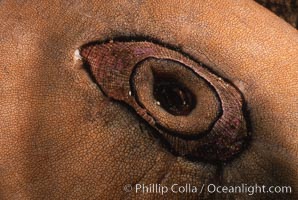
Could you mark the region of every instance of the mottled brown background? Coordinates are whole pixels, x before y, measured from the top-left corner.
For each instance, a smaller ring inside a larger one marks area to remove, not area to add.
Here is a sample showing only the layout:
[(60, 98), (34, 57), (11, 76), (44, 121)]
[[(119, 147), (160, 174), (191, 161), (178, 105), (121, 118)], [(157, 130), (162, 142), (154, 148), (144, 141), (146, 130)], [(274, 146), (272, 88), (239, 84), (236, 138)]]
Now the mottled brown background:
[(254, 0), (257, 2), (266, 7), (277, 14), (279, 16), (285, 20), (293, 26), (297, 28), (298, 28), (298, 0)]

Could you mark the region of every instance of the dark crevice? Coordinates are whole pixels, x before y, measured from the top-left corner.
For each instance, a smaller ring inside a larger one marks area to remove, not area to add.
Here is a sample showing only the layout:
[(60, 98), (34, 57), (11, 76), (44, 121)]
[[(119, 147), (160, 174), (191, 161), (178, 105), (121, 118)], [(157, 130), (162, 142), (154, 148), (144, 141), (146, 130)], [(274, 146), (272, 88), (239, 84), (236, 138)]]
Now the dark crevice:
[[(204, 79), (202, 79), (208, 86), (213, 92), (217, 100), (218, 105), (218, 113), (214, 120), (210, 124), (206, 131), (200, 132), (200, 134), (190, 135), (182, 134), (179, 132), (171, 130), (169, 130), (163, 126), (158, 123), (157, 122), (155, 126), (159, 129), (164, 131), (175, 137), (177, 137), (186, 140), (193, 140), (202, 138), (206, 136), (206, 134), (210, 132), (214, 126), (214, 125), (218, 119), (219, 120), (223, 113), (222, 104), (222, 103), (218, 94), (215, 89), (209, 82)], [(138, 63), (135, 66), (131, 74), (130, 83), (131, 93), (134, 97), (137, 102), (142, 108), (147, 109), (139, 99), (136, 89), (134, 85), (133, 77), (135, 76), (137, 69), (146, 60), (143, 60)], [(192, 69), (182, 63), (178, 63), (181, 65), (192, 71), (194, 71)], [(148, 116), (149, 114), (154, 120), (154, 116), (152, 116), (152, 114), (148, 112)], [(151, 58), (146, 58), (149, 59), (157, 59), (153, 57), (149, 57)], [(159, 59), (167, 61), (169, 59)], [(193, 72), (196, 76), (197, 76), (195, 72)], [(236, 88), (233, 84), (230, 85), (234, 86)]]
[(154, 81), (153, 90), (154, 97), (166, 111), (176, 116), (183, 115), (187, 115), (195, 108), (196, 104), (196, 98), (192, 92), (180, 82), (170, 77), (167, 77), (167, 75), (159, 74), (153, 72), (154, 77)]
[[(187, 91), (183, 85), (174, 80), (166, 79), (163, 77), (158, 77), (155, 73), (155, 97), (169, 113), (170, 112), (175, 115), (185, 115), (193, 109), (196, 103), (196, 99), (190, 91)], [(147, 130), (147, 134), (159, 141), (159, 144), (175, 156), (179, 156), (183, 157), (192, 162), (204, 162), (213, 164), (218, 166), (218, 174), (222, 173), (222, 167), (225, 162), (229, 162), (239, 157), (242, 151), (248, 148), (251, 138), (250, 136), (246, 138), (245, 145), (242, 146), (241, 152), (236, 154), (232, 157), (225, 161), (213, 160), (208, 160), (189, 155), (182, 156), (175, 150), (165, 136), (159, 133), (159, 131), (154, 128), (145, 120), (140, 117), (132, 107), (123, 102), (115, 100), (118, 103), (130, 110), (140, 122), (140, 123), (145, 125)], [(121, 37), (113, 38), (113, 41), (124, 42), (150, 42), (180, 53), (186, 57), (198, 63), (201, 63), (191, 56), (182, 51), (176, 46), (164, 44), (157, 40), (149, 37), (139, 36), (135, 37)], [(189, 136), (190, 135), (181, 135), (181, 133), (170, 131), (166, 129), (158, 124), (155, 124), (157, 128), (171, 134), (172, 136), (187, 140), (191, 140), (198, 139), (205, 136), (212, 128), (216, 122), (222, 115), (223, 111), (220, 99), (217, 93), (211, 84), (206, 81), (207, 83), (214, 92), (219, 102), (220, 106), (219, 114), (216, 120), (211, 124), (209, 129), (202, 134)], [(220, 76), (222, 80), (233, 86), (241, 95), (243, 102), (242, 110), (246, 123), (248, 132), (251, 133), (251, 126), (249, 114), (243, 95), (235, 85), (227, 79), (223, 78)], [(143, 104), (138, 100), (138, 96), (134, 86), (132, 78), (136, 72), (136, 68), (144, 61), (141, 61), (136, 64), (131, 73), (130, 79), (131, 95), (134, 96), (137, 102), (141, 107), (145, 108)], [(88, 73), (92, 81), (97, 84), (101, 91), (106, 95), (101, 88), (92, 72), (89, 64), (84, 60), (84, 67)], [(102, 42), (93, 42), (83, 45), (81, 49), (90, 45), (109, 43), (111, 39), (108, 39)], [(219, 75), (213, 71), (213, 70), (202, 64), (201, 65), (201, 66), (214, 74)], [(189, 107), (185, 108), (180, 103), (185, 101)], [(144, 128), (140, 127), (140, 131), (144, 134)], [(165, 108), (170, 101), (170, 108)], [(153, 119), (155, 118), (151, 115)]]

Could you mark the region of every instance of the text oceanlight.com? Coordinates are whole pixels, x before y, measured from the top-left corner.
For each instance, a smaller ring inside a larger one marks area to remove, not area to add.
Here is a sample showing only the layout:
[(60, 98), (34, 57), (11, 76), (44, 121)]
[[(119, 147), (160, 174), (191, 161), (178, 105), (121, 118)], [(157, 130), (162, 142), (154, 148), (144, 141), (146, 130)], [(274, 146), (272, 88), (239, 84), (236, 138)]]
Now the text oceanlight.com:
[(229, 194), (238, 193), (245, 193), (249, 195), (253, 195), (259, 193), (272, 193), (270, 194), (279, 193), (292, 193), (292, 189), (291, 186), (268, 186), (256, 184), (252, 185), (245, 184), (235, 185), (223, 186), (225, 185), (207, 184), (203, 184), (199, 186), (198, 185), (184, 184), (186, 185), (173, 184), (169, 186), (158, 184), (137, 184), (133, 186), (129, 184), (126, 184), (123, 189), (127, 192), (144, 193), (158, 193), (162, 195), (170, 192), (173, 193), (195, 193), (200, 194), (207, 191), (209, 193), (225, 193)]

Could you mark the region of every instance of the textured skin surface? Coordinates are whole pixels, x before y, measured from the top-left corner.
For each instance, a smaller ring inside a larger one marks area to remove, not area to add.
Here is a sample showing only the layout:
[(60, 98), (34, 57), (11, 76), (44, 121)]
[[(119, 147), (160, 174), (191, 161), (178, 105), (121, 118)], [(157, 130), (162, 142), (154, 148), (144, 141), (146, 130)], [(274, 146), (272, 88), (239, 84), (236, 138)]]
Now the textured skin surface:
[(276, 14), (282, 18), (293, 26), (297, 28), (296, 29), (298, 28), (298, 0), (256, 0), (256, 2), (257, 2), (269, 9)]
[[(244, 102), (241, 95), (235, 87), (229, 84), (221, 78), (212, 73), (206, 68), (177, 52), (153, 43), (147, 42), (122, 42), (115, 41), (103, 44), (89, 45), (81, 49), (81, 55), (84, 61), (90, 65), (89, 70), (102, 91), (107, 96), (112, 99), (124, 102), (131, 106), (139, 116), (145, 120), (161, 134), (169, 142), (171, 147), (182, 156), (190, 156), (194, 159), (199, 160), (225, 161), (230, 160), (241, 152), (248, 142), (250, 133), (247, 129), (247, 123), (242, 111)], [(154, 87), (154, 78), (150, 78), (150, 69), (155, 68), (155, 74), (161, 74), (162, 68), (164, 74), (173, 78), (178, 75), (175, 81), (179, 78), (184, 80), (180, 82), (184, 84), (188, 83), (187, 88), (199, 93), (195, 95), (198, 102), (195, 108), (189, 115), (181, 116), (170, 114), (162, 107), (157, 105), (154, 97), (148, 98)], [(198, 84), (196, 80), (203, 80), (211, 86), (206, 85), (204, 89)], [(164, 60), (163, 66), (158, 66), (158, 60), (161, 61), (168, 58), (167, 62)], [(188, 137), (188, 140), (183, 140), (183, 138), (174, 136), (178, 134), (181, 136)], [(215, 104), (220, 101), (218, 108), (209, 103)], [(213, 116), (208, 118), (203, 114), (213, 114)], [(176, 132), (170, 135), (169, 131)], [(190, 73), (184, 74), (188, 69)], [(147, 106), (152, 103), (154, 107)], [(198, 79), (191, 80), (194, 76)], [(144, 91), (139, 91), (141, 86)], [(211, 112), (212, 109), (219, 113)], [(143, 71), (147, 68), (147, 73)]]
[[(123, 0), (116, 4), (109, 1), (68, 2), (52, 1), (50, 5), (39, 1), (0, 1), (0, 144), (0, 199), (77, 199), (154, 198), (154, 194), (145, 195), (123, 192), (123, 185), (130, 183), (196, 184), (221, 182), (222, 184), (235, 183), (274, 185), (290, 185), (296, 189), (298, 182), (297, 150), (298, 40), (298, 32), (273, 14), (251, 1), (193, 1), (129, 1)], [(218, 174), (217, 166), (201, 163), (193, 163), (169, 153), (159, 145), (158, 141), (150, 136), (151, 129), (126, 107), (110, 100), (103, 95), (81, 67), (81, 63), (73, 59), (74, 52), (78, 47), (91, 41), (102, 40), (120, 35), (129, 36), (141, 35), (154, 38), (177, 47), (208, 65), (217, 73), (231, 80), (244, 94), (250, 111), (254, 138), (250, 148), (237, 159), (226, 165)], [(201, 196), (212, 199), (264, 199), (263, 194), (249, 196), (245, 194), (217, 195), (211, 196), (205, 193)], [(270, 199), (297, 199), (297, 191), (291, 196), (273, 194)], [(166, 197), (180, 197), (169, 192)], [(189, 194), (189, 200), (198, 196)], [(186, 193), (179, 196), (186, 199)]]

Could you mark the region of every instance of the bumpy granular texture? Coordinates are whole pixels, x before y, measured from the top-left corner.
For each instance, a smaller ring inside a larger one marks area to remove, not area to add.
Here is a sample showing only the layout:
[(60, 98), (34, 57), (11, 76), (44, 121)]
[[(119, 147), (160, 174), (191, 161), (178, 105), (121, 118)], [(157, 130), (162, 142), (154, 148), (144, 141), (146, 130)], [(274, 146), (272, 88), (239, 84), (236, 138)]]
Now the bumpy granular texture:
[[(297, 135), (297, 81), (298, 46), (297, 31), (269, 13), (252, 1), (243, 0), (233, 1), (229, 0), (147, 1), (54, 1), (1, 1), (0, 6), (0, 185), (0, 199), (156, 199), (160, 198), (175, 199), (298, 199), (296, 189), (298, 184)], [(243, 93), (250, 112), (253, 139), (249, 149), (236, 159), (222, 168), (203, 162), (194, 163), (172, 155), (151, 135), (155, 132), (122, 104), (111, 101), (101, 93), (82, 68), (80, 61), (74, 62), (73, 56), (76, 49), (87, 42), (102, 40), (117, 36), (136, 36), (134, 35), (148, 36), (176, 47), (209, 66), (218, 74), (231, 80)], [(223, 193), (169, 193), (165, 194), (124, 192), (123, 186), (137, 183), (160, 183), (170, 187), (174, 183), (180, 185), (189, 184), (199, 186), (217, 183), (221, 185), (253, 185), (257, 183), (267, 186), (292, 186), (292, 194), (281, 194), (257, 193), (250, 196), (246, 193), (229, 194)]]
[(256, 2), (257, 2), (269, 9), (279, 16), (285, 20), (289, 23), (296, 28), (298, 27), (298, 0), (256, 0)]

